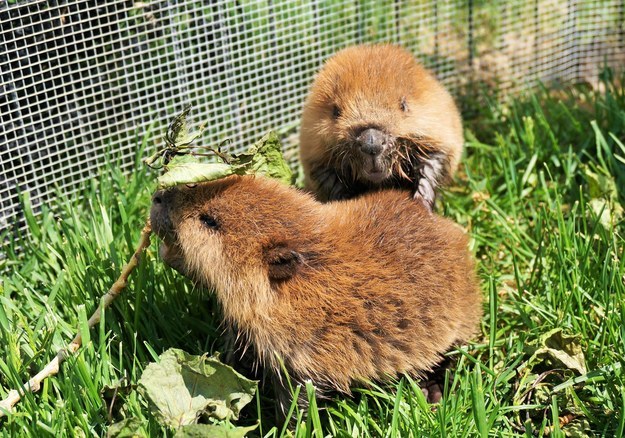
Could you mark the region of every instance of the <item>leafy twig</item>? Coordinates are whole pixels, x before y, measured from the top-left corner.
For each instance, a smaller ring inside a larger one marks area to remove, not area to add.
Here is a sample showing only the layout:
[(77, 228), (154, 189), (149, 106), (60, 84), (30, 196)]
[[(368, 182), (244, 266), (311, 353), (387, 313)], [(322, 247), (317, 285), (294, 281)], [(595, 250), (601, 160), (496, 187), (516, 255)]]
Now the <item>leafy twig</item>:
[[(37, 392), (40, 388), (42, 381), (49, 377), (58, 373), (60, 364), (68, 357), (77, 351), (82, 344), (82, 338), (80, 334), (77, 334), (67, 348), (61, 349), (52, 361), (51, 361), (24, 385), (20, 391), (16, 390), (11, 390), (6, 398), (0, 402), (0, 417), (7, 415), (15, 404), (20, 401), (24, 393), (29, 392)], [(108, 308), (111, 304), (123, 290), (127, 284), (129, 276), (139, 263), (140, 257), (144, 250), (149, 246), (150, 240), (150, 236), (152, 231), (150, 221), (148, 220), (142, 230), (139, 243), (132, 256), (125, 266), (124, 266), (120, 275), (110, 289), (101, 299), (101, 303), (88, 320), (89, 330), (100, 322), (102, 309)]]
[(188, 105), (169, 125), (164, 137), (165, 145), (143, 161), (147, 166), (153, 169), (164, 169), (167, 171), (171, 162), (179, 161), (186, 162), (189, 156), (193, 157), (202, 156), (218, 156), (225, 164), (230, 164), (232, 157), (221, 149), (223, 145), (229, 143), (229, 139), (224, 140), (216, 149), (208, 146), (203, 146), (199, 149), (205, 149), (209, 153), (201, 153), (193, 150), (198, 148), (191, 144), (202, 135), (206, 124), (202, 124), (197, 131), (193, 133), (189, 133), (186, 121), (186, 118), (192, 106)]

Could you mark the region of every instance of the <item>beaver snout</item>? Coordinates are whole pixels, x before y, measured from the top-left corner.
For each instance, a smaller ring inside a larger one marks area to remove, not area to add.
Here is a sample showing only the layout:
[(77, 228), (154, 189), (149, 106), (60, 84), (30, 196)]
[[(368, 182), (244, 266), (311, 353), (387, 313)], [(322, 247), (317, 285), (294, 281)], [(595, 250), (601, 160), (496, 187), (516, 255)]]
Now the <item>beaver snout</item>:
[(150, 213), (150, 219), (153, 231), (164, 241), (160, 246), (159, 253), (163, 261), (171, 267), (184, 275), (188, 275), (182, 252), (176, 237), (175, 229), (171, 217), (171, 209), (174, 203), (175, 189), (157, 191), (152, 198), (152, 205)]
[(356, 139), (359, 145), (359, 149), (362, 154), (368, 157), (381, 155), (387, 147), (388, 141), (388, 136), (383, 132), (374, 128), (366, 128), (358, 135)]
[(171, 199), (172, 197), (171, 190), (160, 190), (155, 193), (152, 198), (152, 205), (150, 213), (150, 220), (154, 231), (159, 237), (164, 238), (171, 234), (173, 226), (170, 217), (169, 207), (171, 204)]
[(358, 179), (371, 184), (379, 184), (390, 176), (392, 171), (391, 166), (390, 144), (392, 143), (390, 135), (381, 130), (376, 127), (366, 126), (355, 133), (355, 152), (354, 161), (358, 163), (356, 167), (356, 174)]

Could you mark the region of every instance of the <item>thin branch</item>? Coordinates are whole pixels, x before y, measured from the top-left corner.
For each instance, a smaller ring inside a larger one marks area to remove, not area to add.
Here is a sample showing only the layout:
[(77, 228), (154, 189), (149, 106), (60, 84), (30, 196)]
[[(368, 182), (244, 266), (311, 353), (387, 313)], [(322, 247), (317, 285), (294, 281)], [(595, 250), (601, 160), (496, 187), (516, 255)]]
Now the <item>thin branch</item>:
[[(11, 390), (6, 398), (0, 402), (0, 418), (8, 414), (15, 404), (19, 402), (25, 392), (37, 392), (40, 388), (42, 381), (49, 377), (58, 373), (60, 365), (65, 359), (76, 352), (82, 344), (82, 338), (80, 334), (77, 334), (67, 348), (61, 349), (52, 361), (51, 361), (24, 385), (20, 391), (16, 390)], [(141, 254), (150, 245), (150, 236), (152, 231), (149, 218), (141, 232), (140, 241), (131, 258), (123, 268), (121, 274), (105, 295), (100, 300), (101, 304), (97, 308), (88, 320), (89, 330), (99, 323), (101, 316), (102, 309), (107, 309), (127, 285), (129, 276), (139, 263)]]

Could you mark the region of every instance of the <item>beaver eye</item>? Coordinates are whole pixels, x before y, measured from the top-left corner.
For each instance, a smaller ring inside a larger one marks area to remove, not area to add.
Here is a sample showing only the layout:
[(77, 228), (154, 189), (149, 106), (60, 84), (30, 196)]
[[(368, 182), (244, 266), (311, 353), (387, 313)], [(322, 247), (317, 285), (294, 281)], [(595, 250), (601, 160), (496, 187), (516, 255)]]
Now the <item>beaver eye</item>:
[(406, 112), (408, 111), (408, 107), (407, 102), (405, 97), (402, 97), (400, 101), (400, 108), (402, 112)]
[(337, 105), (333, 105), (332, 115), (334, 119), (338, 119), (341, 115), (341, 111), (339, 107)]
[(210, 229), (215, 230), (219, 229), (219, 225), (218, 223), (214, 217), (207, 214), (201, 214), (199, 218), (201, 223), (206, 227)]

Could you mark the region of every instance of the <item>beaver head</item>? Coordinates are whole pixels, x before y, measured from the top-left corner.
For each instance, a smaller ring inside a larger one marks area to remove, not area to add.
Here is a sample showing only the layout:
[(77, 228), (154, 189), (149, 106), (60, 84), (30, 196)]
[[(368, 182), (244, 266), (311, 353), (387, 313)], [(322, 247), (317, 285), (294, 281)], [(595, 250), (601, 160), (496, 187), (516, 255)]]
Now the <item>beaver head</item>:
[[(433, 177), (441, 181), (455, 170), (462, 150), (463, 140), (461, 120), (452, 98), (442, 85), (404, 49), (390, 45), (369, 45), (346, 48), (329, 59), (314, 81), (304, 108), (300, 138), (300, 153), (309, 187), (318, 194), (324, 178), (319, 176), (319, 170), (330, 168), (336, 172), (341, 183), (347, 186), (362, 185), (366, 187), (393, 186), (416, 186), (420, 173), (420, 164), (430, 159), (438, 159)], [(335, 198), (322, 192), (320, 198), (324, 200)]]

